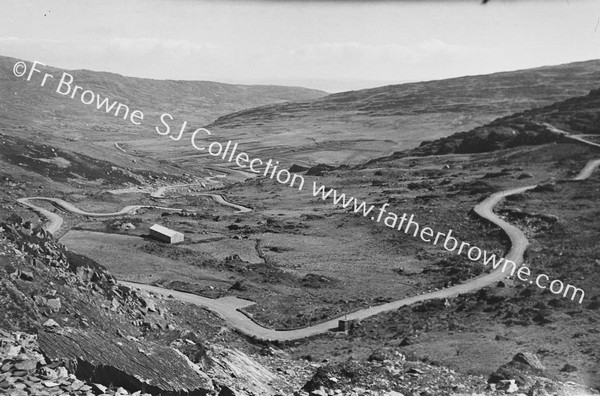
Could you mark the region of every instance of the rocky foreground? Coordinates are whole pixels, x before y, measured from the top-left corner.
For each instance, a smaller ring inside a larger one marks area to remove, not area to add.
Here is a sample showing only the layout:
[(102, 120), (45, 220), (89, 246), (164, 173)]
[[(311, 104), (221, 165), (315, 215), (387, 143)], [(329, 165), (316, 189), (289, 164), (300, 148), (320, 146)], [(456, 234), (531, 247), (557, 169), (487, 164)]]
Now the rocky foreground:
[[(210, 377), (188, 359), (178, 359), (176, 349), (167, 348), (154, 345), (155, 350), (141, 350), (149, 345), (136, 340), (116, 341), (98, 338), (86, 339), (89, 334), (72, 329), (63, 329), (59, 331), (43, 331), (39, 336), (18, 332), (11, 333), (0, 330), (0, 355), (2, 359), (0, 378), (0, 393), (12, 396), (41, 395), (72, 395), (76, 396), (107, 395), (218, 395), (222, 396), (259, 393), (239, 393), (222, 384), (218, 391), (212, 386)], [(364, 396), (383, 395), (387, 396), (484, 395), (499, 395), (512, 394), (517, 396), (580, 395), (591, 395), (598, 394), (575, 383), (556, 382), (534, 374), (543, 372), (543, 366), (533, 354), (519, 354), (509, 363), (490, 376), (490, 382), (486, 387), (481, 377), (460, 374), (443, 367), (437, 367), (418, 362), (409, 362), (400, 354), (392, 355), (379, 351), (373, 353), (367, 362), (348, 362), (344, 364), (319, 367), (311, 380), (307, 382), (301, 390), (293, 393), (298, 396), (327, 396), (331, 395)], [(87, 355), (85, 348), (98, 342), (114, 351), (97, 350), (95, 355)], [(123, 356), (132, 358), (119, 362), (101, 362), (102, 356)], [(77, 350), (82, 356), (65, 356)], [(166, 369), (165, 373), (151, 371), (159, 368)], [(118, 349), (126, 351), (127, 355), (115, 353)], [(144, 371), (151, 376), (142, 377)], [(136, 346), (138, 351), (128, 350)], [(202, 387), (194, 387), (201, 382)], [(504, 379), (512, 376), (517, 379)], [(133, 376), (132, 371), (139, 371)]]
[[(81, 381), (62, 364), (57, 362), (47, 361), (40, 351), (36, 336), (19, 332), (9, 333), (0, 330), (0, 336), (2, 363), (0, 378), (0, 392), (12, 396), (18, 396), (37, 395), (41, 396), (60, 395), (73, 395), (82, 396), (102, 394), (107, 395), (127, 395), (131, 394), (122, 387), (110, 389), (102, 384)], [(145, 394), (139, 391), (133, 394), (140, 395)]]
[(599, 395), (594, 391), (573, 383), (564, 383), (546, 378), (544, 366), (534, 354), (520, 353), (487, 378), (455, 372), (447, 368), (418, 361), (409, 361), (398, 351), (377, 350), (365, 361), (350, 360), (340, 364), (293, 359), (275, 345), (257, 344), (234, 333), (218, 318), (206, 311), (186, 306), (168, 299), (120, 286), (106, 269), (89, 259), (73, 254), (41, 229), (18, 218), (0, 225), (0, 373), (0, 393), (12, 396), (33, 395), (66, 395), (261, 396), (293, 395), (302, 396), (380, 396), (496, 395), (541, 396)]

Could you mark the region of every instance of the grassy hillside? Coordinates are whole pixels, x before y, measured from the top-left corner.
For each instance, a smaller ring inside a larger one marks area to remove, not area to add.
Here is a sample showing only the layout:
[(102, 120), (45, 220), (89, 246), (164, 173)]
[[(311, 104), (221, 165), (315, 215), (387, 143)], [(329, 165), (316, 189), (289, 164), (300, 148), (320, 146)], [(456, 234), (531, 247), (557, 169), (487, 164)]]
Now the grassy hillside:
[[(600, 76), (600, 61), (590, 61), (535, 69), (391, 86), (327, 95), (320, 91), (287, 87), (231, 85), (211, 82), (165, 81), (125, 77), (114, 74), (81, 70), (69, 72), (74, 76), (74, 84), (143, 112), (144, 120), (140, 126), (82, 103), (80, 99), (58, 94), (55, 90), (63, 70), (47, 67), (42, 68), (56, 77), (44, 87), (40, 87), (41, 73), (29, 82), (14, 76), (12, 69), (16, 59), (0, 57), (0, 91), (8, 93), (0, 102), (0, 131), (10, 135), (36, 139), (58, 148), (74, 151), (94, 158), (109, 159), (119, 165), (148, 170), (148, 163), (167, 160), (192, 172), (199, 172), (207, 166), (217, 167), (225, 164), (191, 147), (189, 136), (196, 127), (207, 126), (215, 139), (238, 141), (241, 149), (256, 157), (279, 159), (284, 165), (326, 163), (335, 165), (358, 163), (416, 147), (424, 140), (433, 140), (484, 125), (497, 118), (585, 94), (594, 87)], [(162, 127), (159, 116), (163, 113), (172, 114), (174, 119), (169, 123), (175, 134), (186, 120), (187, 132), (180, 142), (156, 134), (155, 127)]]
[[(121, 76), (117, 74), (84, 70), (68, 71), (73, 77), (73, 84), (83, 87), (74, 98), (56, 92), (63, 70), (47, 66), (36, 66), (43, 72), (34, 75), (30, 82), (25, 77), (15, 77), (13, 67), (18, 59), (0, 56), (0, 131), (10, 134), (45, 142), (54, 146), (73, 150), (95, 158), (114, 160), (122, 165), (132, 164), (135, 150), (139, 156), (149, 155), (160, 159), (173, 157), (183, 146), (155, 133), (155, 126), (161, 126), (160, 114), (170, 113), (174, 119), (170, 125), (176, 131), (185, 120), (189, 123), (189, 128), (203, 126), (220, 116), (246, 108), (294, 100), (306, 100), (313, 99), (326, 95), (323, 91), (294, 87), (234, 85), (207, 81), (190, 81), (154, 80)], [(97, 109), (95, 102), (90, 105), (82, 104), (80, 97), (83, 90), (89, 90), (101, 96), (127, 105), (131, 111), (140, 110), (145, 115), (142, 125), (136, 126), (129, 121)], [(130, 153), (124, 158), (114, 145), (117, 141)], [(54, 76), (42, 87), (41, 82), (45, 72)], [(26, 61), (29, 70), (31, 62)]]
[[(297, 87), (228, 84), (208, 81), (188, 81), (158, 80), (123, 76), (118, 74), (85, 70), (67, 71), (74, 77), (75, 83), (93, 91), (117, 100), (148, 113), (165, 111), (202, 124), (208, 123), (220, 116), (246, 108), (295, 100), (311, 100), (327, 94), (321, 91)], [(25, 82), (23, 78), (14, 76), (12, 68), (17, 59), (0, 56), (0, 91), (13, 94), (10, 101), (3, 99), (3, 123), (11, 119), (18, 119), (19, 112), (41, 106), (55, 109), (64, 107), (65, 97), (40, 87), (38, 81)], [(55, 79), (59, 78), (63, 70), (53, 67), (36, 66), (52, 74)], [(88, 111), (79, 111), (75, 109), (68, 109), (91, 121), (96, 121)], [(58, 81), (47, 82), (55, 87)]]
[(423, 142), (419, 148), (407, 153), (397, 153), (401, 155), (428, 155), (458, 153), (473, 153), (486, 152), (524, 145), (540, 144), (559, 141), (563, 139), (561, 135), (553, 132), (547, 125), (555, 127), (573, 134), (585, 134), (600, 135), (600, 89), (595, 89), (585, 96), (576, 97), (547, 106), (514, 114), (509, 116), (497, 119), (486, 125), (467, 132), (458, 133), (451, 136), (430, 142)]
[[(600, 75), (600, 60), (479, 76), (470, 76), (445, 80), (405, 84), (335, 94), (312, 100), (265, 106), (247, 110), (221, 117), (209, 126), (216, 134), (234, 136), (237, 140), (262, 152), (264, 156), (278, 156), (289, 161), (336, 164), (357, 163), (379, 156), (416, 147), (421, 141), (441, 138), (486, 124), (497, 118), (537, 107), (545, 106), (572, 97), (587, 94), (592, 88), (597, 88)], [(273, 148), (263, 147), (262, 143), (267, 140)]]

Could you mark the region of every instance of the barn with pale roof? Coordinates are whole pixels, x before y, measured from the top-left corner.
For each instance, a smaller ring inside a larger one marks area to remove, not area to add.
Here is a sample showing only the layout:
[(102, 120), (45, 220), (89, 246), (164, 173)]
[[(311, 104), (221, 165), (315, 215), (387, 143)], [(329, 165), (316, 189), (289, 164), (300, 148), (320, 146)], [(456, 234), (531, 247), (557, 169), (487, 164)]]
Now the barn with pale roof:
[(172, 244), (179, 243), (184, 241), (184, 234), (170, 229), (166, 227), (156, 224), (150, 227), (150, 236), (160, 241)]

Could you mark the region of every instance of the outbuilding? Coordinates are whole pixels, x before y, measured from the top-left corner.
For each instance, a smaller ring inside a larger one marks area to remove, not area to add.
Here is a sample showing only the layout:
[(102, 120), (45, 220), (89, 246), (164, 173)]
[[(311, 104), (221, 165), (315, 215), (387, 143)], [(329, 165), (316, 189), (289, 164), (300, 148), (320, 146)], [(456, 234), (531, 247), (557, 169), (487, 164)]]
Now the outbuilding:
[(357, 325), (357, 320), (353, 319), (347, 320), (349, 319), (340, 319), (338, 322), (338, 331), (344, 331), (346, 332), (356, 327)]
[(156, 224), (150, 227), (150, 236), (160, 241), (172, 244), (178, 243), (184, 241), (184, 234), (170, 229), (160, 225)]

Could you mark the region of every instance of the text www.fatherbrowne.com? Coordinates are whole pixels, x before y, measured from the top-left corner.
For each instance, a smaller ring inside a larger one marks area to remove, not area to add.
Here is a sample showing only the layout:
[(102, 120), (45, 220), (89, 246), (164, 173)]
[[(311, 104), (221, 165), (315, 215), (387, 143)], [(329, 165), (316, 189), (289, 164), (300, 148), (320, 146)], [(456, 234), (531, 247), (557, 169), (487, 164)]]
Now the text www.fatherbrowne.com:
[(377, 209), (372, 205), (367, 205), (364, 201), (360, 202), (354, 197), (347, 197), (344, 193), (340, 194), (334, 189), (327, 189), (324, 185), (319, 186), (313, 181), (313, 196), (326, 200), (330, 199), (333, 205), (338, 205), (377, 222), (383, 222), (387, 227), (401, 231), (406, 234), (411, 233), (415, 237), (419, 236), (425, 243), (442, 244), (446, 251), (455, 252), (460, 255), (464, 253), (473, 262), (481, 261), (485, 267), (490, 265), (493, 271), (501, 267), (501, 271), (509, 276), (516, 276), (519, 280), (530, 284), (534, 284), (541, 289), (548, 289), (554, 294), (560, 294), (564, 297), (569, 297), (574, 301), (579, 295), (579, 304), (583, 301), (585, 294), (584, 290), (556, 279), (551, 281), (547, 275), (541, 274), (533, 279), (530, 269), (523, 263), (520, 267), (514, 262), (505, 258), (500, 258), (466, 242), (460, 242), (452, 236), (451, 228), (447, 233), (437, 232), (428, 227), (421, 227), (414, 219), (414, 214), (403, 213), (400, 217), (391, 211), (387, 211), (388, 203)]
[[(505, 258), (500, 258), (466, 242), (460, 242), (452, 236), (452, 229), (445, 233), (435, 232), (429, 227), (421, 228), (414, 218), (413, 213), (409, 216), (404, 212), (401, 217), (387, 210), (387, 203), (377, 210), (364, 202), (359, 203), (355, 198), (340, 194), (334, 189), (329, 189), (313, 182), (313, 197), (319, 196), (322, 200), (332, 199), (332, 203), (378, 222), (382, 220), (385, 225), (408, 234), (411, 230), (414, 237), (418, 235), (424, 242), (436, 245), (443, 242), (444, 249), (454, 251), (458, 248), (457, 255), (465, 253), (469, 259), (475, 262), (481, 260), (484, 266), (490, 265), (494, 271), (501, 266), (502, 273), (509, 271), (510, 276), (516, 275), (519, 280), (533, 284), (542, 289), (548, 289), (554, 294), (561, 294), (574, 300), (579, 296), (579, 304), (583, 301), (585, 295), (584, 290), (558, 280), (552, 280), (545, 274), (538, 275), (533, 281), (530, 269), (524, 264), (520, 266), (516, 263)], [(60, 79), (38, 67), (47, 65), (37, 61), (32, 62), (31, 67), (22, 61), (17, 61), (13, 68), (13, 74), (18, 77), (26, 77), (26, 81), (33, 81), (36, 75), (40, 87), (56, 87), (56, 93), (73, 99), (78, 98), (84, 105), (91, 105), (100, 111), (128, 120), (133, 124), (139, 126), (146, 122), (142, 110), (131, 111), (127, 105), (75, 84), (74, 77), (66, 72), (62, 72)], [(201, 142), (202, 138), (198, 134), (206, 139), (212, 135), (210, 131), (204, 128), (197, 128), (191, 133), (190, 144), (196, 151), (205, 152), (223, 161), (234, 162), (238, 167), (266, 177), (285, 185), (303, 190), (305, 183), (304, 177), (279, 167), (279, 162), (271, 159), (264, 161), (259, 158), (254, 158), (242, 151), (238, 151), (238, 144), (229, 140), (224, 148), (219, 141), (213, 141), (206, 147)], [(160, 126), (155, 127), (156, 132), (175, 141), (181, 140), (187, 130), (187, 121), (183, 122), (178, 132), (172, 133), (169, 122), (174, 120), (173, 116), (164, 112), (160, 117)]]

